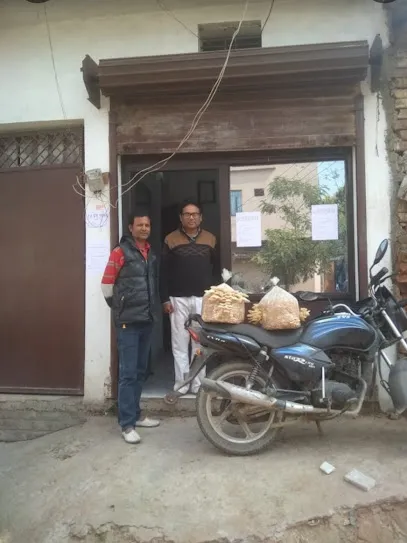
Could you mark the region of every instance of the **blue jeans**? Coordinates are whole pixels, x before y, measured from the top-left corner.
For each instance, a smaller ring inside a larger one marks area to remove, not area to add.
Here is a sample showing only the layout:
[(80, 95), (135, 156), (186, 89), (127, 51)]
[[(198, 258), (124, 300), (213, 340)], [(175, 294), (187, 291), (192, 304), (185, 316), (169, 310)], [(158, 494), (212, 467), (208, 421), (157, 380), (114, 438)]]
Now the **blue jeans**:
[(134, 427), (141, 414), (140, 403), (140, 399), (143, 385), (145, 381), (150, 349), (151, 345), (152, 323), (140, 324), (128, 324), (125, 328), (121, 327), (116, 328), (119, 357), (119, 374), (118, 397), (119, 424), (123, 430), (129, 427)]

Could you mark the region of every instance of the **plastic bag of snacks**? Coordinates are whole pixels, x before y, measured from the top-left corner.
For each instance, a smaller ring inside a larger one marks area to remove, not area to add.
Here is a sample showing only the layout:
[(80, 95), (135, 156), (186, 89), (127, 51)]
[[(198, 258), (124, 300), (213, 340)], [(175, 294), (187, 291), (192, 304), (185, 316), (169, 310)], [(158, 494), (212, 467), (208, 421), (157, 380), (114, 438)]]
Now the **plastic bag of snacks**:
[(259, 303), (261, 310), (261, 325), (267, 330), (274, 330), (295, 329), (301, 326), (299, 305), (297, 299), (292, 295), (278, 286), (279, 278), (273, 278), (271, 282), (273, 286), (263, 297)]
[(227, 270), (223, 270), (222, 277), (225, 282), (218, 286), (214, 286), (207, 290), (203, 298), (202, 313), (202, 318), (205, 322), (212, 323), (239, 324), (244, 322), (245, 318), (245, 309), (248, 302), (248, 295), (244, 293), (236, 291), (230, 286), (226, 282), (231, 278), (231, 274)]
[[(248, 312), (248, 322), (254, 325), (261, 326), (262, 324), (263, 314), (262, 307), (258, 304), (254, 304)], [(300, 307), (299, 314), (300, 320), (302, 324), (308, 319), (310, 315), (310, 311), (306, 308)]]

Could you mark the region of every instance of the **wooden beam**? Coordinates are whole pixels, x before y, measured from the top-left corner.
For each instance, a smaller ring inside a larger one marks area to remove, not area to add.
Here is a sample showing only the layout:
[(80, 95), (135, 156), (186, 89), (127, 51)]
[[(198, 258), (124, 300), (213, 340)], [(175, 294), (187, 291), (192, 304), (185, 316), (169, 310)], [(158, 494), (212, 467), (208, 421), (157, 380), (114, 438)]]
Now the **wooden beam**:
[(99, 83), (99, 68), (96, 62), (88, 55), (86, 55), (82, 62), (82, 67), (81, 69), (84, 83), (88, 93), (88, 99), (97, 109), (101, 109), (101, 99)]
[[(367, 41), (325, 44), (237, 50), (232, 52), (222, 82), (222, 89), (230, 88), (235, 90), (253, 88), (263, 89), (267, 88), (290, 87), (312, 83), (316, 86), (331, 84), (356, 84), (366, 78), (369, 59), (369, 47)], [(188, 93), (199, 90), (204, 93), (211, 88), (216, 79), (225, 60), (225, 51), (132, 58), (106, 59), (99, 62), (99, 77), (101, 92), (107, 96), (114, 96), (126, 94), (137, 95), (153, 95)]]

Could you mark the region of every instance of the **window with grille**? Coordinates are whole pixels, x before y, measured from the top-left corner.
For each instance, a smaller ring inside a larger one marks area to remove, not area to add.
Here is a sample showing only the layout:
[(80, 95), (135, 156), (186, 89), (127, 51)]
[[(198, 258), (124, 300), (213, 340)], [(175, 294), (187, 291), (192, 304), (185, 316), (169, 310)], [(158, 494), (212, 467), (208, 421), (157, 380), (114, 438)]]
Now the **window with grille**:
[(257, 188), (259, 189), (254, 189), (254, 196), (257, 197), (263, 197), (265, 193), (265, 192), (263, 188)]
[(46, 131), (23, 133), (18, 135), (14, 134), (0, 135), (0, 169), (8, 169), (24, 167), (35, 167), (68, 164), (81, 164), (83, 160), (83, 130), (80, 128), (55, 131)]
[[(225, 22), (223, 23), (214, 23), (198, 25), (199, 48), (201, 52), (224, 50), (228, 50), (230, 46), (233, 35), (238, 27), (239, 22)], [(246, 21), (242, 23), (240, 30), (233, 43), (232, 49), (239, 49), (258, 48), (262, 46), (261, 25), (261, 21)]]

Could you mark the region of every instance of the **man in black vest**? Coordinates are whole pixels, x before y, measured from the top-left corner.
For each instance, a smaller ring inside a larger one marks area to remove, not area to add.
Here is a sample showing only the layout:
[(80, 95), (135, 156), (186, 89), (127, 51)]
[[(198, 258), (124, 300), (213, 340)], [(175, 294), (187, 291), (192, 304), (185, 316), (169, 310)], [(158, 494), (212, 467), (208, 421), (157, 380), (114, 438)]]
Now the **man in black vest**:
[(148, 242), (151, 229), (151, 220), (145, 211), (138, 211), (130, 215), (128, 223), (129, 232), (124, 234), (119, 245), (112, 251), (102, 279), (102, 290), (106, 301), (112, 309), (116, 330), (119, 358), (119, 375), (118, 398), (119, 420), (124, 440), (131, 444), (140, 443), (140, 437), (136, 431), (136, 426), (150, 428), (158, 426), (160, 422), (146, 417), (141, 417), (140, 400), (142, 389), (145, 379), (151, 343), (154, 304), (157, 297), (157, 260)]

